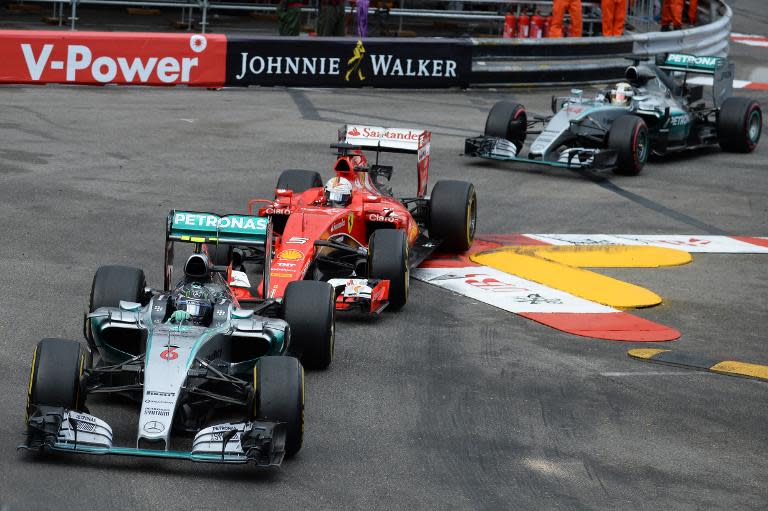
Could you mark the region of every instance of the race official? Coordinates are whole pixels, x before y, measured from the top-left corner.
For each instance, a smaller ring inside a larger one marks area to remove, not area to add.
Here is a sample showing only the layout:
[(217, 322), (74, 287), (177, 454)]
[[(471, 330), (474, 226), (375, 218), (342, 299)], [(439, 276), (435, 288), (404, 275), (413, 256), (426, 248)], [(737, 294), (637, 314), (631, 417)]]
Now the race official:
[(280, 36), (298, 36), (300, 33), (300, 22), (301, 8), (305, 6), (303, 1), (285, 0), (280, 0), (277, 7), (278, 31)]
[(345, 0), (320, 0), (320, 11), (318, 25), (318, 36), (345, 36)]
[(601, 4), (602, 20), (602, 30), (603, 36), (609, 37), (614, 36), (619, 36), (623, 35), (625, 23), (625, 19), (627, 10), (627, 0), (602, 0)]
[(581, 0), (554, 0), (553, 4), (552, 17), (550, 28), (549, 37), (563, 37), (563, 25), (565, 13), (567, 10), (571, 20), (570, 37), (582, 37), (582, 5)]
[(683, 0), (662, 0), (661, 31), (678, 30), (682, 28), (682, 22)]
[(697, 15), (698, 0), (688, 0), (687, 21), (692, 25), (696, 25)]

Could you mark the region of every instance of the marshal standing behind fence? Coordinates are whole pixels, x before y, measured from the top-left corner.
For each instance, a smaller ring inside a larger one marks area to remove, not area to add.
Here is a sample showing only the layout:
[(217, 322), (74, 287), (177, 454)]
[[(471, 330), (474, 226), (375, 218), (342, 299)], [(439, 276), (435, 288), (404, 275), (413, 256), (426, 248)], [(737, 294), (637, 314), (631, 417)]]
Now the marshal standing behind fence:
[(318, 30), (318, 36), (336, 36), (341, 37), (345, 35), (345, 0), (320, 0), (320, 8)]
[(623, 34), (627, 9), (627, 0), (602, 0), (601, 4), (602, 20), (602, 30), (603, 36), (622, 36)]
[(582, 5), (581, 0), (554, 0), (553, 6), (551, 27), (549, 37), (563, 37), (563, 25), (566, 9), (571, 19), (571, 26), (569, 35), (572, 37), (582, 37)]
[(304, 1), (284, 0), (280, 0), (276, 10), (278, 21), (278, 31), (280, 36), (298, 36), (300, 33), (300, 24), (301, 8), (305, 6)]

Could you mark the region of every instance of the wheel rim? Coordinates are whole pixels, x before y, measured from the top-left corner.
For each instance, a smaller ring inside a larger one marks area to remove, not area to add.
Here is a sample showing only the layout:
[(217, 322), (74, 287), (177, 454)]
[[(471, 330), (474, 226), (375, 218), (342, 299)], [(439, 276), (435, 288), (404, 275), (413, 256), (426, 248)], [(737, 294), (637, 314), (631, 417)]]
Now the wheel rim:
[(647, 134), (644, 130), (640, 129), (637, 136), (636, 143), (636, 151), (637, 161), (640, 163), (644, 163), (647, 158), (648, 147), (647, 140)]
[(474, 237), (476, 226), (476, 204), (475, 195), (473, 194), (468, 204), (467, 211), (467, 224), (466, 228), (467, 244), (471, 244)]
[(751, 143), (756, 143), (760, 136), (762, 121), (760, 112), (757, 110), (753, 110), (749, 117), (748, 126), (748, 137)]

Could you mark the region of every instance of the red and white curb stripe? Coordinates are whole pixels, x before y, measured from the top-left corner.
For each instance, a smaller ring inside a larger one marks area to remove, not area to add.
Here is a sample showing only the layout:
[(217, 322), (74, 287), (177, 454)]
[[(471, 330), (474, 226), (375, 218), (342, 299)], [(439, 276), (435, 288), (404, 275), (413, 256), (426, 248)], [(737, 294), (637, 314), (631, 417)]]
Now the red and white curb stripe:
[(525, 236), (549, 245), (614, 245), (653, 246), (665, 248), (675, 248), (692, 253), (730, 253), (734, 254), (759, 253), (768, 253), (768, 238), (706, 235), (652, 235), (620, 234), (616, 235), (596, 234), (526, 234)]
[[(733, 80), (733, 87), (737, 89), (766, 90), (768, 90), (768, 83), (762, 82), (756, 82), (741, 80)], [(697, 85), (706, 85), (711, 86), (713, 83), (713, 78), (710, 76), (696, 76), (688, 78), (687, 83)]]
[(555, 329), (576, 335), (611, 340), (646, 342), (675, 340), (681, 336), (679, 331), (585, 299), (486, 266), (477, 265), (463, 268), (418, 268), (411, 273), (414, 278), (463, 295), (541, 323)]
[(768, 48), (768, 37), (757, 35), (746, 34), (736, 33), (731, 33), (731, 40), (738, 43), (746, 45)]

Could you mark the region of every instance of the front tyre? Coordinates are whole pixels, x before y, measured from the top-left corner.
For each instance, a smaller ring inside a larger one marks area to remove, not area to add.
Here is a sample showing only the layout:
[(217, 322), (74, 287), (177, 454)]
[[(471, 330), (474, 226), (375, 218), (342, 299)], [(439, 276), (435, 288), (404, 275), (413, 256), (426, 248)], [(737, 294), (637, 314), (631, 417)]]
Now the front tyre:
[(369, 240), (369, 274), (371, 278), (389, 280), (389, 288), (388, 307), (392, 310), (399, 310), (407, 303), (409, 292), (409, 285), (410, 273), (408, 263), (408, 243), (404, 231), (396, 229), (379, 229), (374, 231)]
[[(146, 279), (143, 270), (134, 267), (118, 266), (101, 266), (95, 273), (92, 283), (87, 312), (90, 313), (102, 307), (118, 307), (120, 301), (126, 301), (138, 303), (142, 303), (146, 286)], [(84, 335), (90, 347), (95, 349), (95, 342), (90, 327), (90, 323), (86, 317), (84, 321)]]
[(469, 249), (475, 236), (477, 213), (477, 202), (475, 189), (471, 183), (460, 181), (445, 180), (437, 182), (433, 188), (430, 198), (429, 233), (431, 238), (442, 239), (441, 249), (453, 252), (464, 252)]
[(81, 382), (84, 372), (89, 367), (89, 357), (87, 352), (80, 343), (72, 340), (47, 338), (40, 341), (34, 350), (30, 373), (27, 400), (27, 419), (37, 406), (61, 407), (68, 410), (83, 411), (86, 396)]
[(760, 138), (762, 126), (762, 112), (759, 103), (748, 98), (740, 97), (732, 97), (725, 100), (718, 113), (717, 128), (720, 146), (724, 151), (745, 153), (752, 152), (756, 147)]
[(519, 103), (511, 101), (499, 101), (491, 109), (488, 115), (485, 127), (484, 134), (488, 136), (503, 138), (515, 143), (519, 152), (525, 142), (527, 134), (527, 115), (524, 106)]
[(608, 133), (607, 148), (616, 151), (617, 157), (616, 166), (613, 171), (616, 174), (630, 176), (638, 175), (644, 167), (649, 155), (649, 139), (647, 126), (641, 118), (633, 115), (624, 115), (617, 118), (613, 123)]
[(286, 428), (286, 442), (285, 447), (287, 456), (293, 456), (301, 449), (303, 441), (304, 419), (304, 371), (302, 365), (296, 358), (284, 356), (264, 356), (254, 365), (254, 397), (252, 405), (252, 416), (258, 420), (284, 423)]
[(326, 369), (330, 364), (333, 357), (335, 338), (335, 295), (333, 287), (326, 282), (304, 280), (291, 282), (287, 286), (283, 301), (283, 317), (290, 327), (289, 353), (299, 358), (304, 366), (309, 369)]

